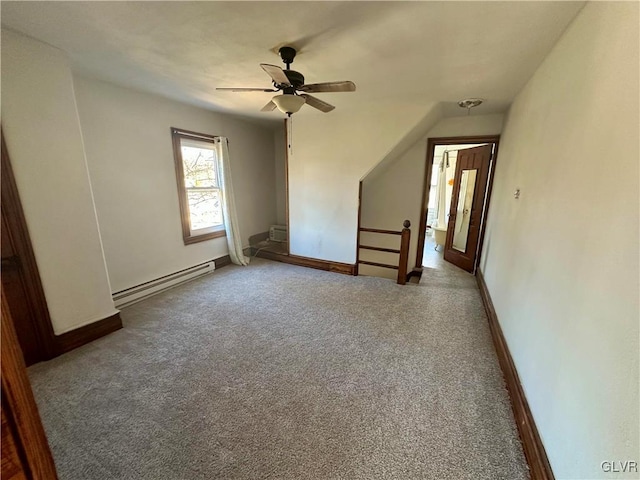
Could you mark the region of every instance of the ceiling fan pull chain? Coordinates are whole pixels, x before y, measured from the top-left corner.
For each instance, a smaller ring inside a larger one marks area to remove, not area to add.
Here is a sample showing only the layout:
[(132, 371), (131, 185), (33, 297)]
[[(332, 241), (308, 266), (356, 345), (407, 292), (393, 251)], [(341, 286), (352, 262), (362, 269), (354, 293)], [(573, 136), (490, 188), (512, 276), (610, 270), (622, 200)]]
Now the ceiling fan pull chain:
[(289, 115), (287, 119), (286, 119), (288, 130), (287, 140), (288, 146), (288, 153), (289, 157), (292, 157), (293, 155), (292, 143), (293, 127), (292, 115)]

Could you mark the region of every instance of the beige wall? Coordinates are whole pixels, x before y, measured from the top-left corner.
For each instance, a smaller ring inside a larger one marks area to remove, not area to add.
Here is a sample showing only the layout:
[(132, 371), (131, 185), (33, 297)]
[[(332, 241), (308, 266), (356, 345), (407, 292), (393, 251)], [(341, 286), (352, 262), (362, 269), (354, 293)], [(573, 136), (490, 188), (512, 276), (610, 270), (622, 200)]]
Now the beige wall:
[(504, 119), (504, 114), (499, 114), (477, 115), (466, 115), (455, 117), (448, 117), (443, 119), (432, 129), (428, 133), (427, 138), (459, 136), (493, 135), (501, 132)]
[(22, 35), (2, 29), (2, 125), (12, 163), (55, 334), (59, 334), (115, 314), (101, 242), (76, 106), (72, 77), (65, 54), (61, 51)]
[(229, 253), (225, 237), (184, 246), (182, 236), (170, 127), (174, 127), (228, 137), (237, 210), (243, 246), (248, 246), (248, 236), (265, 231), (276, 221), (276, 208), (273, 130), (231, 117), (100, 81), (75, 76), (78, 106), (105, 253), (113, 291), (118, 291)]
[(293, 118), (293, 151), (289, 158), (289, 198), (291, 243), (290, 248), (292, 254), (347, 263), (355, 263), (359, 180), (377, 164), (426, 117), (436, 105), (389, 105), (381, 103), (353, 109), (337, 109), (329, 114), (313, 113)]
[[(417, 254), (418, 232), (425, 174), (427, 138), (436, 137), (465, 136), (478, 135), (492, 135), (500, 133), (504, 115), (498, 114), (445, 118), (441, 119), (426, 132), (404, 153), (381, 168), (374, 169), (363, 179), (362, 223), (364, 227), (398, 230), (402, 229), (402, 222), (406, 219), (411, 220), (412, 230), (409, 258), (409, 269), (414, 268)], [(397, 248), (399, 241), (391, 237), (364, 235), (362, 243), (372, 241), (373, 245)], [(397, 255), (368, 251), (360, 253), (363, 259), (388, 263), (397, 262)], [(395, 278), (396, 271), (363, 265), (360, 269), (360, 274)]]
[[(600, 467), (603, 460), (640, 460), (639, 429), (639, 177), (639, 3), (606, 2), (587, 4), (513, 103), (503, 131), (481, 268), (538, 428), (557, 479), (637, 478), (637, 474), (605, 474)], [(521, 188), (520, 199), (513, 199), (514, 189)]]

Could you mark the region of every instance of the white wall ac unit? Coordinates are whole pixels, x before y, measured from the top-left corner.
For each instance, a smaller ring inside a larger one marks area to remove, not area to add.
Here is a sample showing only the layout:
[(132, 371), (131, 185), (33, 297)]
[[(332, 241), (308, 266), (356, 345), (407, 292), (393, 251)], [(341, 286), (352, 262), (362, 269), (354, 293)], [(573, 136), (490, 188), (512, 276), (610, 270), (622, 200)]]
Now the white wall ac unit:
[(287, 226), (283, 225), (271, 225), (269, 231), (269, 240), (275, 242), (287, 242)]

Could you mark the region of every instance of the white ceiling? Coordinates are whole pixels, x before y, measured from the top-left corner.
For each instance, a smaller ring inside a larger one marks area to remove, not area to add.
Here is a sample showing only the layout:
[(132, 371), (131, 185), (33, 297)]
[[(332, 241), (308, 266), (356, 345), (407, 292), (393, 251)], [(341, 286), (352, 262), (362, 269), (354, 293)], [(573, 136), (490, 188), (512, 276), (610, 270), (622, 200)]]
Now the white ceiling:
[[(270, 87), (270, 78), (258, 67), (260, 62), (284, 66), (275, 52), (285, 43), (300, 49), (292, 68), (304, 73), (307, 83), (352, 79), (357, 85), (356, 93), (321, 93), (316, 96), (341, 108), (355, 107), (371, 102), (383, 102), (398, 108), (407, 103), (445, 102), (446, 115), (464, 114), (454, 102), (467, 97), (481, 97), (486, 103), (473, 111), (478, 114), (504, 111), (541, 62), (584, 2), (211, 2), (1, 2), (2, 24), (68, 52), (75, 72), (215, 110), (259, 118), (282, 119), (280, 112), (259, 113), (272, 94), (219, 92), (214, 87)], [(296, 115), (325, 115), (307, 106)]]

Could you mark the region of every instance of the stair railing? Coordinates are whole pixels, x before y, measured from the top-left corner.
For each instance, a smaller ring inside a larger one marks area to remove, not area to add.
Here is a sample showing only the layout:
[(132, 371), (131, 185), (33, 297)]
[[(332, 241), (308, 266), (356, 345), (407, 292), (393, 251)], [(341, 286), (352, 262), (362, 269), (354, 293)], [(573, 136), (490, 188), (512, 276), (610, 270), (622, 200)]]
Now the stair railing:
[(381, 247), (377, 247), (369, 245), (358, 244), (358, 249), (370, 250), (391, 253), (399, 254), (399, 260), (398, 265), (394, 265), (383, 263), (361, 260), (358, 258), (357, 263), (362, 264), (385, 268), (394, 269), (398, 270), (397, 280), (397, 284), (405, 285), (407, 280), (408, 262), (411, 229), (410, 228), (411, 224), (409, 220), (403, 221), (403, 230), (399, 231), (379, 229), (367, 228), (363, 227), (359, 228), (359, 232), (364, 232), (391, 235), (400, 235), (400, 249), (396, 249)]

